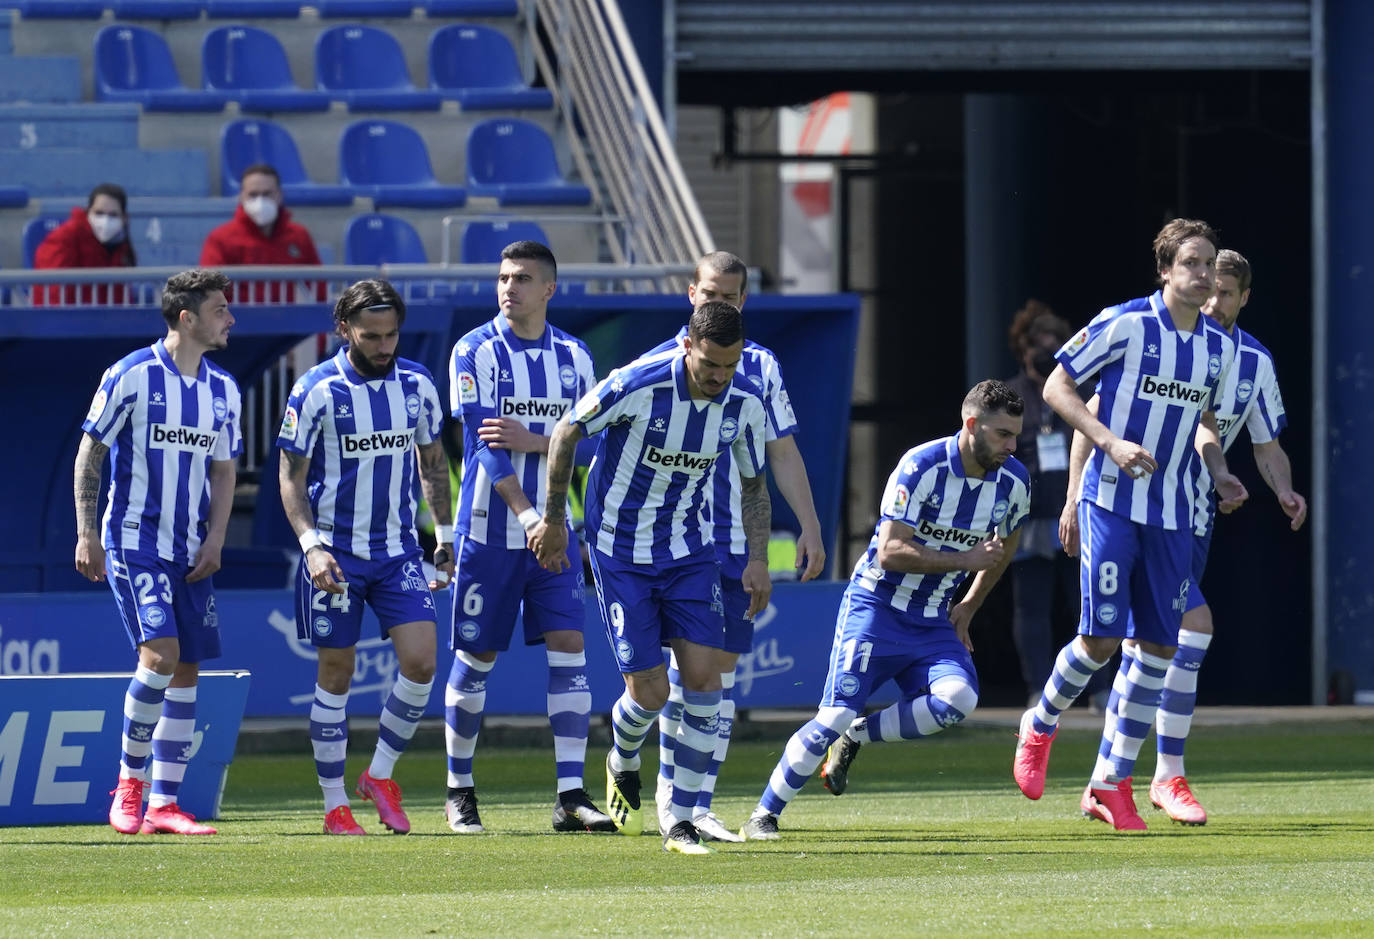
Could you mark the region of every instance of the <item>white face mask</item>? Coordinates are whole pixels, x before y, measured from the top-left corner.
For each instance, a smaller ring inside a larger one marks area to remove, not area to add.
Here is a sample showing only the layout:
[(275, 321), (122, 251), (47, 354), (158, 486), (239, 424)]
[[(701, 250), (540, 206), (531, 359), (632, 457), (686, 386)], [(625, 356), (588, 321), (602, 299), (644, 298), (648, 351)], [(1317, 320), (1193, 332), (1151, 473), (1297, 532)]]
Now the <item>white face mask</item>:
[(246, 200), (243, 204), (246, 213), (260, 228), (269, 226), (278, 218), (278, 206), (276, 201), (267, 196), (261, 196)]
[(88, 221), (95, 236), (102, 243), (109, 243), (118, 239), (123, 230), (123, 220), (118, 216), (107, 215), (88, 212)]

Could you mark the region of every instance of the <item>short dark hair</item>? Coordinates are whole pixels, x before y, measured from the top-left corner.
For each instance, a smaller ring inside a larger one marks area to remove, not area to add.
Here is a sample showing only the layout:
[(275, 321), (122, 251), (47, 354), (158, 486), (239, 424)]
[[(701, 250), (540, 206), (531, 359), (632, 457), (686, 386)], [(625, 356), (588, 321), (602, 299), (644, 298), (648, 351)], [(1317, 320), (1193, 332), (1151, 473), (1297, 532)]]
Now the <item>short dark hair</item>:
[(716, 274), (738, 274), (741, 278), (740, 291), (743, 296), (747, 291), (748, 269), (742, 259), (732, 253), (724, 251), (717, 251), (706, 254), (698, 260), (693, 272), (692, 281), (693, 286), (701, 281), (703, 268), (708, 268)]
[(978, 383), (967, 393), (961, 408), (961, 416), (965, 419), (971, 416), (980, 416), (995, 412), (1004, 412), (1013, 417), (1023, 416), (1024, 402), (1020, 394), (1006, 384), (998, 380), (988, 379)]
[(742, 313), (732, 304), (722, 301), (710, 301), (696, 308), (691, 315), (688, 326), (688, 335), (695, 343), (705, 339), (718, 346), (730, 346), (744, 340), (744, 325)]
[(1216, 273), (1229, 275), (1236, 278), (1239, 292), (1243, 293), (1250, 288), (1252, 281), (1252, 270), (1250, 264), (1246, 258), (1238, 252), (1231, 249), (1224, 249), (1218, 252), (1216, 263)]
[(1217, 232), (1204, 220), (1176, 218), (1164, 225), (1157, 235), (1153, 244), (1156, 274), (1172, 267), (1179, 249), (1184, 242), (1195, 237), (1205, 238), (1218, 251), (1221, 246)]
[(396, 310), (399, 325), (404, 323), (406, 309), (405, 304), (396, 290), (388, 281), (380, 279), (370, 279), (357, 282), (345, 290), (337, 300), (333, 313), (333, 320), (336, 328), (357, 318), (361, 312), (367, 310), (391, 308)]
[(240, 175), (239, 180), (241, 185), (248, 175), (261, 174), (273, 177), (279, 189), (281, 185), (281, 181), (279, 173), (272, 165), (265, 163), (255, 163), (245, 168)]
[(98, 196), (105, 195), (112, 197), (119, 203), (121, 213), (127, 214), (127, 194), (123, 187), (113, 183), (101, 183), (93, 188), (88, 196), (87, 209), (89, 210)]
[(546, 266), (549, 270), (550, 275), (549, 279), (556, 282), (557, 278), (557, 266), (555, 258), (551, 250), (544, 244), (530, 240), (512, 242), (503, 249), (500, 256), (502, 260), (533, 260)]
[(181, 310), (190, 310), (198, 313), (208, 294), (215, 291), (228, 292), (231, 283), (229, 278), (219, 270), (203, 269), (192, 269), (177, 274), (167, 279), (162, 292), (162, 313), (170, 329), (177, 327)]

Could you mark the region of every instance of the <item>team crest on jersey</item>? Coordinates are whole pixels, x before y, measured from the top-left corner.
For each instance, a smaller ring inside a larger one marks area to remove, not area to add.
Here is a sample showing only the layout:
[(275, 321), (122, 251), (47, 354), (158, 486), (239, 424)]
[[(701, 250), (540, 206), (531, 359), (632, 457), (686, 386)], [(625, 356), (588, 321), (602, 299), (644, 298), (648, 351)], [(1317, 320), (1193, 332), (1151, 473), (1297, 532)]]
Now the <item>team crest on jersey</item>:
[(108, 396), (105, 390), (101, 387), (95, 394), (87, 414), (86, 420), (93, 422), (102, 414), (106, 406), (108, 400)]
[(402, 585), (403, 589), (415, 591), (427, 591), (427, 585), (424, 579), (422, 571), (417, 563), (410, 561), (403, 566), (403, 576)]
[(904, 515), (910, 500), (910, 492), (906, 486), (899, 484), (893, 490), (889, 506), (889, 510), (885, 514), (897, 516)]
[(1108, 603), (1104, 603), (1099, 606), (1097, 610), (1097, 619), (1104, 625), (1110, 625), (1116, 621), (1118, 615), (1118, 611), (1114, 604)]
[(223, 397), (215, 397), (212, 401), (212, 410), (217, 420), (224, 421), (228, 414), (227, 403)]
[(840, 676), (836, 686), (843, 696), (851, 696), (856, 694), (860, 688), (860, 682), (857, 676), (851, 673), (846, 672)]
[(1242, 403), (1247, 402), (1253, 394), (1253, 383), (1249, 380), (1243, 380), (1237, 385), (1236, 396), (1238, 401)]
[(214, 629), (218, 628), (218, 617), (216, 607), (215, 596), (212, 594), (207, 597), (204, 611), (203, 622), (204, 628)]
[(577, 382), (577, 375), (575, 369), (570, 365), (565, 364), (559, 368), (559, 379), (561, 384), (566, 388), (571, 389), (575, 387)]
[(327, 616), (319, 616), (314, 619), (312, 624), (315, 635), (322, 638), (327, 637), (332, 633), (333, 627), (332, 621)]
[(471, 373), (461, 371), (458, 375), (458, 383), (460, 403), (475, 403), (478, 399), (477, 384), (475, 378)]
[(158, 606), (151, 606), (146, 609), (141, 611), (141, 616), (144, 622), (149, 626), (155, 628), (162, 626), (166, 621), (166, 614), (162, 607)]
[(1208, 360), (1208, 373), (1210, 378), (1215, 378), (1220, 374), (1222, 367), (1221, 357), (1216, 354), (1211, 354)]
[(410, 393), (405, 400), (405, 406), (408, 416), (413, 418), (418, 416), (420, 412), (421, 402), (419, 396), (414, 393)]
[(748, 377), (750, 382), (754, 385), (756, 389), (762, 391), (764, 386), (762, 375), (750, 374)]
[(731, 417), (727, 417), (721, 422), (719, 434), (722, 442), (729, 443), (735, 440), (739, 432), (739, 426), (737, 420)]
[(457, 631), (460, 638), (468, 642), (474, 641), (480, 635), (480, 628), (476, 622), (470, 620), (466, 620), (458, 624)]
[(1065, 345), (1064, 350), (1067, 354), (1072, 355), (1079, 351), (1086, 343), (1089, 337), (1089, 329), (1085, 327), (1077, 334)]
[(629, 663), (633, 659), (634, 653), (634, 646), (627, 640), (622, 638), (616, 641), (616, 653), (621, 662)]
[(991, 519), (994, 524), (1000, 524), (1008, 513), (1009, 508), (1009, 504), (1007, 500), (998, 500), (993, 506), (991, 514)]
[(285, 410), (281, 426), (279, 432), (279, 436), (288, 440), (295, 440), (298, 428), (298, 415), (294, 407), (288, 405)]

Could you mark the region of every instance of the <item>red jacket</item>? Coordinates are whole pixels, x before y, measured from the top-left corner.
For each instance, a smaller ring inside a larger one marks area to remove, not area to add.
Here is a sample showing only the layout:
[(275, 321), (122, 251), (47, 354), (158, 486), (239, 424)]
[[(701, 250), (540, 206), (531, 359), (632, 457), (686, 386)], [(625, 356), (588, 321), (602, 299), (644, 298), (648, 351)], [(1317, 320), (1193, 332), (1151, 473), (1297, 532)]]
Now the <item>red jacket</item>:
[[(68, 220), (50, 232), (35, 250), (34, 269), (45, 269), (108, 267), (131, 267), (135, 265), (134, 253), (126, 230), (124, 239), (109, 246), (102, 244), (91, 229), (85, 208), (74, 207)], [(47, 285), (34, 290), (34, 305), (123, 303), (125, 298), (125, 288), (122, 284), (74, 286)]]
[[(321, 262), (309, 232), (304, 226), (292, 222), (289, 210), (282, 206), (269, 235), (265, 235), (239, 204), (232, 220), (212, 230), (205, 240), (200, 257), (200, 266), (204, 268), (220, 268), (241, 265), (317, 265)], [(293, 298), (293, 290), (288, 286), (286, 298), (280, 298), (278, 285), (255, 282), (251, 293), (253, 299), (259, 302)], [(250, 299), (249, 284), (236, 284), (231, 289), (230, 301)], [(323, 300), (323, 283), (318, 288)]]

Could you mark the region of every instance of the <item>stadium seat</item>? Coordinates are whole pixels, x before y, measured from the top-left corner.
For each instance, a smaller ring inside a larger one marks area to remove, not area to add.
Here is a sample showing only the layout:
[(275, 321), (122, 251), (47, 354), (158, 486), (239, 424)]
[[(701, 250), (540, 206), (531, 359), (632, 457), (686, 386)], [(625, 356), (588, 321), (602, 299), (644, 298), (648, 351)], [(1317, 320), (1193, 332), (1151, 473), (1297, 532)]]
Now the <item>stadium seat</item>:
[(346, 128), (340, 140), (340, 181), (352, 187), (356, 194), (371, 197), (376, 207), (395, 206), (457, 207), (466, 204), (466, 192), (461, 186), (441, 185), (436, 181), (423, 139), (413, 128), (393, 121), (359, 121)]
[(347, 222), (343, 234), (344, 264), (377, 265), (403, 263), (428, 264), (426, 253), (418, 233), (406, 220), (390, 215), (374, 213), (354, 217)]
[(554, 103), (549, 89), (530, 87), (523, 79), (514, 49), (504, 33), (490, 27), (465, 24), (453, 24), (434, 31), (427, 50), (430, 87), (441, 92), (444, 97), (459, 101), (464, 110), (480, 110), (549, 109)]
[(136, 102), (149, 111), (221, 111), (228, 98), (219, 92), (187, 88), (180, 81), (166, 41), (160, 34), (138, 26), (117, 24), (105, 27), (96, 34), (94, 41), (95, 96), (97, 100)]
[(519, 15), (518, 0), (423, 0), (422, 5), (429, 17), (460, 16), (472, 17), (481, 16), (490, 17)]
[(521, 119), (491, 119), (475, 125), (468, 135), (466, 160), (469, 191), (473, 195), (495, 197), (502, 206), (536, 204), (587, 205), (592, 201), (589, 187), (565, 181), (560, 174), (552, 142), (547, 133), (537, 125)]
[(299, 18), (301, 3), (284, 0), (206, 0), (206, 11), (208, 16), (214, 18)]
[(527, 240), (549, 245), (547, 236), (540, 226), (532, 222), (516, 220), (511, 221), (471, 222), (465, 227), (460, 246), (460, 263), (499, 263), (502, 250), (512, 242)]
[(348, 186), (314, 183), (306, 175), (296, 146), (288, 131), (276, 124), (265, 120), (244, 119), (231, 122), (221, 130), (221, 183), (223, 195), (236, 195), (239, 189), (239, 181), (244, 169), (256, 163), (265, 163), (274, 167), (280, 176), (285, 202), (289, 205), (351, 205), (354, 193)]
[(316, 0), (313, 4), (321, 17), (333, 18), (342, 17), (378, 17), (383, 16), (410, 17), (414, 4), (413, 0)]
[(17, 7), (25, 18), (99, 19), (102, 15), (106, 4), (105, 0), (29, 0)]
[(19, 208), (27, 205), (29, 200), (29, 193), (25, 187), (12, 185), (0, 185), (0, 207), (7, 208)]
[(35, 252), (37, 248), (49, 233), (65, 222), (70, 215), (64, 214), (44, 214), (32, 218), (23, 226), (21, 237), (21, 250), (24, 268), (33, 269)]
[(274, 35), (259, 28), (237, 25), (217, 27), (205, 35), (201, 52), (204, 87), (221, 92), (238, 102), (241, 112), (302, 112), (327, 111), (330, 106), (329, 96), (319, 91), (303, 89), (295, 85), (284, 49)]
[(198, 19), (204, 8), (203, 0), (111, 0), (109, 5), (117, 19), (159, 19), (163, 20), (182, 19)]
[(437, 92), (416, 88), (411, 81), (401, 46), (391, 34), (377, 28), (353, 24), (334, 27), (323, 31), (316, 41), (315, 52), (316, 83), (318, 88), (338, 100), (346, 100), (350, 111), (401, 110), (439, 110), (443, 97)]

